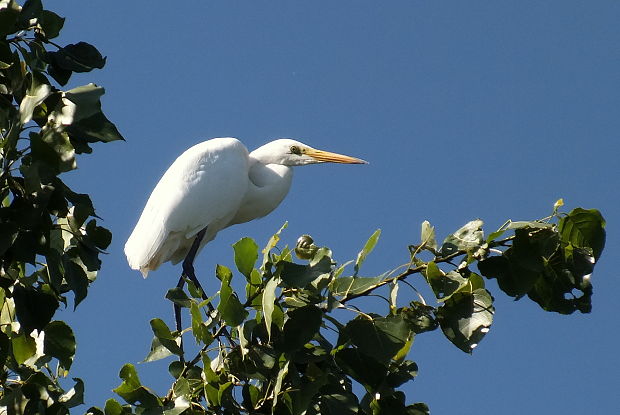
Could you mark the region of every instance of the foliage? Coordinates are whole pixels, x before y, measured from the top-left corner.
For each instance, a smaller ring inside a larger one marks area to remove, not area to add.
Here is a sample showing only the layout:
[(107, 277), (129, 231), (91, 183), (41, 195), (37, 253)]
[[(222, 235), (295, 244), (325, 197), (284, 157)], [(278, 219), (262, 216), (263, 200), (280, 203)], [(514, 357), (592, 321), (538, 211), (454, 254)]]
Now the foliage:
[(72, 364), (76, 348), (76, 342), (71, 328), (65, 322), (52, 320), (60, 305), (67, 306), (71, 292), (74, 309), (83, 300), (101, 265), (99, 256), (111, 241), (111, 233), (97, 224), (95, 210), (88, 195), (75, 192), (61, 180), (60, 175), (76, 168), (76, 154), (92, 152), (90, 144), (122, 139), (115, 127), (101, 112), (100, 98), (104, 89), (92, 84), (61, 91), (55, 85), (66, 85), (74, 72), (87, 72), (104, 66), (105, 60), (93, 45), (83, 42), (62, 47), (52, 42), (64, 25), (64, 18), (42, 7), (41, 1), (26, 1), (22, 7), (12, 0), (2, 0), (0, 4), (0, 198), (0, 342), (0, 406), (9, 413), (68, 413), (69, 409), (82, 403), (83, 382), (76, 378), (68, 391), (62, 386)]
[[(470, 354), (490, 330), (494, 315), (493, 297), (486, 287), (484, 277), (497, 279), (500, 290), (517, 299), (527, 296), (545, 310), (566, 313), (590, 311), (592, 290), (590, 275), (602, 251), (605, 239), (604, 220), (597, 210), (575, 209), (568, 214), (558, 213), (559, 200), (551, 216), (541, 220), (520, 222), (508, 221), (498, 230), (485, 237), (482, 220), (473, 220), (446, 237), (441, 247), (437, 244), (434, 229), (427, 221), (422, 224), (421, 243), (409, 246), (409, 257), (405, 265), (378, 276), (361, 276), (362, 264), (377, 243), (381, 231), (374, 232), (354, 261), (337, 265), (329, 248), (316, 246), (308, 235), (301, 236), (293, 250), (277, 247), (282, 229), (272, 237), (261, 253), (253, 240), (245, 237), (234, 245), (234, 263), (245, 288), (236, 292), (231, 283), (236, 272), (222, 265), (217, 265), (216, 274), (221, 284), (219, 292), (208, 300), (192, 286), (187, 293), (176, 288), (169, 291), (167, 298), (190, 311), (191, 324), (181, 330), (172, 330), (160, 319), (151, 320), (154, 338), (147, 362), (173, 356), (169, 369), (173, 384), (166, 396), (160, 396), (142, 384), (133, 365), (127, 363), (121, 370), (122, 383), (115, 391), (127, 404), (111, 399), (105, 405), (106, 415), (139, 413), (190, 414), (428, 414), (430, 409), (423, 403), (406, 403), (413, 397), (400, 390), (417, 376), (417, 364), (408, 358), (416, 336), (440, 328), (446, 338), (461, 350)], [(373, 312), (355, 307), (355, 301), (373, 295), (384, 299), (386, 304)], [(428, 302), (407, 278), (418, 275), (435, 298)], [(182, 334), (188, 332), (193, 335), (198, 352), (187, 353), (180, 347)], [(100, 408), (90, 408), (90, 413), (103, 414)], [(303, 261), (294, 263), (293, 254)], [(219, 305), (209, 307), (211, 300)]]
[[(551, 216), (538, 221), (509, 222), (485, 237), (481, 220), (471, 221), (437, 244), (434, 228), (427, 221), (422, 224), (420, 243), (409, 246), (405, 265), (377, 276), (362, 274), (363, 264), (377, 243), (381, 232), (373, 233), (354, 260), (338, 265), (329, 248), (317, 246), (307, 234), (301, 237), (293, 250), (278, 246), (282, 229), (271, 238), (262, 252), (254, 241), (245, 237), (233, 246), (235, 270), (219, 264), (215, 273), (221, 289), (209, 299), (188, 281), (187, 290), (172, 288), (165, 296), (191, 316), (187, 327), (170, 328), (163, 319), (155, 318), (150, 322), (154, 337), (145, 362), (168, 358), (172, 386), (164, 397), (143, 385), (133, 364), (126, 364), (120, 371), (121, 384), (114, 391), (125, 403), (110, 398), (103, 408), (88, 408), (90, 414), (319, 414), (428, 414), (429, 408), (401, 390), (418, 375), (417, 364), (408, 359), (416, 335), (440, 329), (447, 339), (464, 352), (471, 353), (491, 328), (494, 312), (493, 297), (485, 286), (485, 278), (497, 280), (499, 289), (514, 299), (529, 298), (545, 310), (564, 314), (591, 311), (591, 273), (605, 246), (605, 223), (599, 211), (578, 208), (566, 214), (558, 211), (562, 204), (559, 200)], [(0, 0), (0, 193), (0, 383), (0, 414), (65, 414), (83, 402), (84, 383), (79, 379), (66, 380), (76, 352), (76, 339), (67, 323), (53, 319), (58, 308), (72, 303), (74, 309), (85, 299), (101, 265), (99, 256), (111, 241), (111, 233), (98, 225), (90, 196), (72, 191), (59, 176), (76, 168), (76, 155), (93, 151), (90, 144), (123, 139), (101, 110), (102, 88), (92, 84), (61, 91), (74, 74), (104, 67), (106, 60), (93, 45), (83, 42), (61, 46), (53, 42), (64, 26), (64, 19), (43, 7), (40, 0), (26, 1), (22, 7), (12, 0)], [(385, 299), (385, 306), (361, 310), (356, 304), (371, 296)], [(427, 301), (420, 292), (430, 292), (434, 298)]]

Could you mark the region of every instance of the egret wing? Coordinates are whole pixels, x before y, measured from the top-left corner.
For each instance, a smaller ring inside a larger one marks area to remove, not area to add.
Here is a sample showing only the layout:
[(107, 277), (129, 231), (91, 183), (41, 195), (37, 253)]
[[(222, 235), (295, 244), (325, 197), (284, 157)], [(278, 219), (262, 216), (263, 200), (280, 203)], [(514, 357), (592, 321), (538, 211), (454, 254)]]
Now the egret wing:
[(161, 263), (171, 260), (176, 263), (185, 255), (197, 233), (208, 226), (205, 241), (212, 239), (218, 231), (227, 226), (238, 210), (248, 187), (248, 152), (241, 142), (232, 138), (223, 138), (206, 141), (193, 146), (176, 159), (159, 181), (148, 200), (137, 225), (125, 245), (125, 251), (131, 268), (141, 270), (145, 276), (151, 270), (155, 270)]

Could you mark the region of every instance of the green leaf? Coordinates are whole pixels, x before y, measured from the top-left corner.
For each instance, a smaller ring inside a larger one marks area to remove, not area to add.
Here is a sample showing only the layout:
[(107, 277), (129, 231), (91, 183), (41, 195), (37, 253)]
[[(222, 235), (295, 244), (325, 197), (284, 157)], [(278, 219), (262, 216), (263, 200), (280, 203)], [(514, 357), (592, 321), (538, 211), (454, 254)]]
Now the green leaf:
[(61, 17), (55, 13), (47, 10), (43, 10), (40, 14), (38, 18), (38, 22), (44, 35), (48, 39), (52, 39), (58, 36), (60, 32), (64, 25), (65, 18)]
[(20, 123), (23, 125), (32, 120), (34, 109), (42, 103), (52, 92), (52, 87), (41, 79), (35, 76), (32, 77), (32, 82), (20, 104), (19, 110), (20, 118)]
[(402, 308), (401, 313), (412, 331), (416, 334), (434, 330), (438, 327), (438, 323), (434, 316), (435, 308), (418, 302), (411, 302), (409, 307)]
[(75, 384), (73, 388), (61, 395), (58, 401), (66, 406), (66, 407), (71, 408), (80, 405), (84, 403), (84, 384), (82, 380), (78, 378), (73, 378)]
[(260, 290), (263, 283), (261, 273), (258, 269), (253, 269), (250, 275), (250, 277), (246, 284), (246, 298), (249, 300), (251, 297), (253, 299), (251, 305), (256, 308), (260, 305), (258, 295), (259, 290)]
[(105, 415), (125, 415), (126, 413), (124, 409), (120, 403), (114, 399), (112, 398), (111, 398), (106, 401), (104, 409), (105, 411)]
[(199, 306), (193, 301), (190, 306), (190, 312), (192, 320), (192, 333), (198, 343), (201, 343), (205, 345), (208, 345), (214, 340), (213, 337), (209, 331), (207, 325), (203, 321), (201, 312)]
[(268, 280), (263, 291), (262, 300), (262, 309), (266, 330), (268, 335), (268, 339), (271, 339), (271, 329), (272, 317), (275, 305), (276, 291), (278, 285), (278, 281), (274, 276)]
[(266, 246), (262, 251), (263, 255), (263, 259), (262, 263), (261, 268), (264, 269), (266, 264), (269, 260), (269, 254), (272, 249), (276, 246), (280, 239), (280, 235), (283, 230), (288, 226), (288, 222), (285, 222), (279, 230), (275, 234), (271, 236)]
[(52, 321), (45, 327), (44, 348), (44, 354), (57, 358), (60, 364), (65, 370), (69, 370), (73, 361), (76, 349), (76, 341), (72, 330), (67, 324), (62, 321)]
[(231, 274), (228, 274), (223, 276), (220, 292), (220, 301), (217, 307), (218, 311), (228, 326), (237, 327), (247, 318), (248, 313), (239, 300), (237, 295), (230, 286)]
[(460, 349), (468, 353), (472, 352), (489, 330), (493, 320), (494, 308), (492, 304), (493, 299), (489, 292), (484, 289), (477, 289), (470, 293), (462, 291), (456, 293), (445, 302), (443, 306), (439, 307), (437, 314), (444, 335), (454, 344)]
[(380, 362), (387, 362), (392, 358), (401, 350), (408, 340), (411, 332), (409, 326), (401, 315), (390, 315), (386, 317), (378, 317), (371, 319), (361, 316), (349, 321), (346, 326), (346, 331), (353, 343), (365, 354), (372, 356)]
[(151, 328), (156, 338), (157, 337), (161, 344), (173, 353), (180, 356), (183, 354), (183, 350), (179, 346), (180, 339), (172, 334), (170, 330), (164, 321), (158, 318), (155, 318), (150, 321)]
[[(550, 228), (533, 228), (526, 227), (516, 229), (512, 247), (506, 250), (502, 256), (488, 258), (478, 263), (479, 271), (488, 278), (497, 278), (499, 287), (509, 295), (519, 298), (526, 294), (545, 310), (568, 314), (578, 311), (586, 313), (591, 311), (592, 288), (589, 275), (593, 272), (595, 261), (591, 247), (583, 248), (574, 246), (571, 242), (563, 241), (559, 233)], [(579, 235), (579, 232), (567, 231), (568, 234)]]
[(430, 414), (430, 410), (427, 404), (426, 404), (422, 402), (421, 402), (416, 403), (411, 405), (408, 405), (406, 409), (406, 415), (428, 415)]
[(58, 306), (58, 302), (54, 296), (36, 289), (16, 286), (13, 293), (17, 318), (26, 333), (30, 333), (35, 329), (42, 330), (51, 320)]
[(288, 318), (284, 325), (280, 347), (287, 352), (291, 352), (299, 349), (313, 338), (319, 331), (322, 321), (323, 312), (317, 307), (313, 305), (308, 305), (287, 311)]
[(580, 208), (576, 208), (567, 215), (561, 219), (558, 225), (558, 230), (561, 236), (563, 242), (572, 244), (574, 246), (582, 248), (591, 248), (593, 252), (595, 260), (598, 260), (604, 248), (606, 236), (605, 229), (606, 222), (599, 211), (595, 209), (588, 210)]
[(359, 252), (355, 262), (354, 269), (354, 275), (358, 274), (360, 268), (367, 257), (372, 251), (376, 245), (382, 230), (377, 229), (369, 238), (360, 252)]
[(48, 129), (43, 131), (43, 135), (33, 132), (29, 134), (31, 145), (32, 155), (44, 163), (46, 167), (50, 168), (56, 173), (67, 172), (75, 169), (77, 165), (75, 159), (75, 151), (66, 133), (59, 132)]
[(30, 26), (29, 21), (32, 19), (36, 19), (39, 15), (42, 12), (43, 8), (41, 0), (26, 0), (22, 8), (19, 18), (19, 23), (20, 28), (25, 29)]
[(86, 234), (90, 242), (95, 246), (100, 249), (106, 249), (110, 244), (112, 240), (112, 233), (107, 229), (96, 224), (96, 220), (92, 218), (87, 224), (85, 228)]
[(506, 228), (507, 230), (514, 229), (530, 228), (533, 229), (549, 229), (553, 227), (553, 225), (549, 223), (537, 221), (510, 221)]
[(79, 42), (75, 44), (70, 44), (62, 48), (55, 52), (49, 52), (50, 64), (55, 67), (67, 71), (78, 72), (89, 72), (96, 68), (100, 69), (105, 66), (106, 60), (94, 46), (84, 42)]
[(148, 354), (142, 362), (144, 363), (149, 362), (157, 361), (170, 356), (174, 354), (169, 349), (162, 344), (159, 338), (155, 337), (152, 340), (149, 352)]
[(238, 270), (249, 280), (250, 279), (250, 275), (258, 258), (258, 246), (252, 238), (244, 237), (233, 245), (234, 253), (234, 260)]
[(142, 385), (134, 366), (131, 364), (125, 364), (120, 371), (119, 376), (123, 381), (118, 387), (113, 390), (116, 393), (129, 403), (135, 405), (139, 403), (146, 409), (153, 408), (158, 408), (162, 406), (162, 403), (158, 396), (148, 388)]
[(315, 265), (301, 265), (286, 261), (282, 261), (278, 264), (281, 268), (281, 272), (280, 276), (282, 280), (287, 286), (297, 288), (304, 288), (313, 281), (331, 272), (332, 264), (331, 259), (325, 255)]
[(404, 360), (402, 363), (390, 369), (390, 373), (387, 377), (386, 382), (391, 388), (396, 388), (413, 379), (417, 376), (418, 371), (418, 367), (416, 363), (412, 361), (408, 360)]
[(433, 290), (437, 299), (441, 301), (444, 301), (462, 288), (468, 283), (468, 279), (456, 271), (451, 271), (446, 274), (444, 274), (432, 260), (427, 265), (425, 275), (429, 284)]
[(486, 240), (487, 243), (492, 243), (490, 242), (494, 241), (505, 233), (506, 231), (505, 229), (501, 229), (501, 230), (496, 231), (489, 234)]
[(175, 287), (168, 290), (165, 298), (180, 306), (185, 308), (189, 308), (192, 303), (190, 299), (182, 288)]
[(3, 256), (8, 249), (12, 246), (19, 233), (18, 228), (16, 224), (12, 222), (2, 222), (0, 225), (0, 256)]
[(384, 276), (370, 277), (355, 277), (351, 276), (349, 277), (343, 277), (332, 280), (330, 288), (333, 295), (343, 296), (354, 295), (361, 293), (378, 285), (382, 280)]
[(482, 274), (488, 278), (497, 278), (500, 289), (510, 296), (519, 298), (530, 291), (540, 276), (540, 272), (532, 271), (522, 268), (517, 262), (511, 261), (509, 256), (503, 255), (502, 256), (490, 257), (478, 263), (478, 268)]
[(445, 239), (441, 248), (442, 255), (447, 256), (460, 250), (467, 251), (477, 248), (484, 242), (484, 236), (482, 228), (483, 221), (479, 219), (469, 222)]
[[(73, 260), (68, 259), (68, 255), (63, 256), (64, 277), (69, 287), (74, 293), (74, 309), (86, 298), (88, 286), (90, 282), (86, 271), (77, 263)], [(48, 256), (48, 265), (50, 264)]]
[(436, 241), (435, 230), (431, 225), (429, 221), (425, 220), (421, 226), (421, 245), (432, 249), (436, 250), (438, 246)]
[(284, 381), (284, 377), (288, 374), (288, 370), (290, 361), (288, 359), (280, 369), (276, 378), (276, 382), (274, 386), (273, 395), (272, 407), (272, 411), (275, 410), (278, 400), (279, 395), (281, 390), (283, 381)]
[(91, 83), (87, 85), (79, 87), (66, 91), (63, 95), (63, 107), (54, 113), (57, 123), (67, 126), (66, 130), (70, 135), (72, 140), (91, 142), (95, 142), (99, 141), (106, 142), (117, 140), (124, 140), (114, 125), (102, 114), (100, 99), (105, 92), (103, 88)]
[(13, 33), (17, 30), (15, 26), (20, 13), (20, 7), (14, 0), (9, 0), (8, 4), (4, 7), (0, 8), (0, 36), (5, 36), (9, 34)]
[[(11, 339), (4, 333), (0, 331), (0, 365), (5, 366), (7, 358), (8, 358), (10, 349)], [(4, 308), (3, 307), (4, 299), (3, 297), (1, 302), (0, 300), (0, 309)], [(0, 290), (0, 294), (1, 296), (4, 290)], [(0, 321), (3, 320), (1, 317)]]
[(374, 357), (363, 353), (358, 348), (346, 348), (338, 351), (335, 355), (336, 361), (340, 369), (363, 385), (370, 393), (377, 391), (387, 376), (388, 369), (386, 364), (378, 362)]
[(36, 344), (34, 339), (28, 334), (23, 333), (16, 336), (13, 336), (11, 340), (13, 353), (16, 362), (20, 365), (30, 358), (36, 354)]
[(499, 257), (490, 257), (478, 263), (478, 267), (481, 273), (490, 278), (497, 278), (500, 288), (510, 296), (519, 297), (529, 292), (537, 281), (542, 277), (546, 260), (555, 254), (558, 248), (558, 235), (551, 229), (537, 229), (524, 227), (516, 229), (512, 247), (508, 249)]
[(320, 401), (321, 415), (353, 415), (358, 414), (359, 403), (356, 396), (351, 393), (334, 393), (330, 394), (322, 394)]

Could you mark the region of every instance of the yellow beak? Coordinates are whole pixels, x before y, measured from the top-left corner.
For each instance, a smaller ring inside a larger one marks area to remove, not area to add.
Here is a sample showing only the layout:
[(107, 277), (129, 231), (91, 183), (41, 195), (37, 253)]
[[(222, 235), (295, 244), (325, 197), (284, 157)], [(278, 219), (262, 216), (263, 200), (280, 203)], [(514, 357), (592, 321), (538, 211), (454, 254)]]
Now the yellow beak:
[(316, 149), (307, 149), (305, 152), (306, 155), (311, 157), (320, 162), (331, 162), (335, 163), (356, 164), (369, 164), (366, 161), (361, 159), (344, 155)]

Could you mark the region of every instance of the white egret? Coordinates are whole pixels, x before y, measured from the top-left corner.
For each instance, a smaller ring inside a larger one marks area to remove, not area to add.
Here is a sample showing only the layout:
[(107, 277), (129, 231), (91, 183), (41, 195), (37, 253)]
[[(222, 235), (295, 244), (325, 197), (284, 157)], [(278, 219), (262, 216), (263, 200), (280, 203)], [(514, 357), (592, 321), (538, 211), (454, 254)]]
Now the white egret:
[[(288, 193), (292, 179), (294, 166), (328, 162), (356, 164), (365, 164), (365, 160), (320, 150), (290, 139), (279, 139), (266, 144), (250, 153), (240, 141), (234, 138), (216, 138), (195, 145), (179, 156), (164, 174), (150, 196), (136, 226), (125, 245), (125, 252), (131, 269), (140, 270), (145, 279), (150, 271), (155, 270), (163, 263), (169, 261), (175, 264), (185, 259), (183, 266), (184, 274), (196, 282), (192, 266), (195, 255), (224, 228), (265, 216), (275, 209)], [(179, 285), (183, 283), (182, 276)]]

